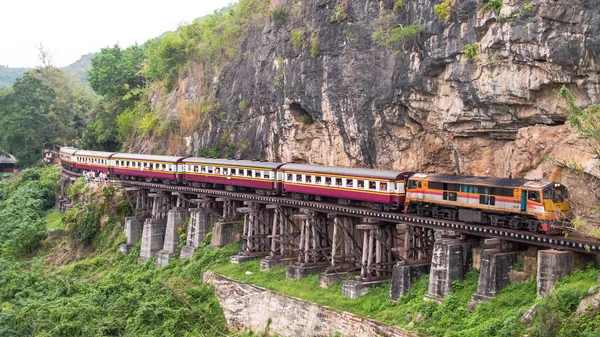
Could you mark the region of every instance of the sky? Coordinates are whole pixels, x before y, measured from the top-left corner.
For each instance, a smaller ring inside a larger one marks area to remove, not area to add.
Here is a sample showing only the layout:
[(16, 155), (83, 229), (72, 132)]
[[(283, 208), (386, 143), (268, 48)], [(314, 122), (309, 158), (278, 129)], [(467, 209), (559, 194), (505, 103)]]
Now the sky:
[(191, 22), (196, 18), (203, 16), (234, 2), (234, 0), (171, 0), (167, 1), (145, 0), (105, 0), (101, 1), (71, 0), (9, 0), (1, 2), (0, 27), (0, 64), (11, 68), (40, 66), (38, 47), (41, 43), (46, 51), (52, 55), (52, 65), (59, 67), (64, 67), (78, 60), (82, 55), (92, 52), (98, 52), (101, 48), (119, 43), (122, 48), (136, 43), (140, 44), (167, 31), (174, 30), (181, 24)]

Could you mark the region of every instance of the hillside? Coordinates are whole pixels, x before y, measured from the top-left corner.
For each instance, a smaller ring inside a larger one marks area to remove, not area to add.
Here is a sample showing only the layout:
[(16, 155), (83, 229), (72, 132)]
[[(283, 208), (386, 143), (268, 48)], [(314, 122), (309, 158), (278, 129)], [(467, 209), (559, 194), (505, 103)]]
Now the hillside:
[(16, 79), (22, 76), (23, 74), (28, 68), (11, 68), (4, 66), (0, 65), (0, 88), (4, 87), (8, 87), (12, 85)]
[[(88, 83), (88, 72), (91, 67), (91, 60), (95, 53), (90, 53), (84, 55), (77, 61), (61, 69), (63, 70), (73, 78), (85, 85)], [(11, 68), (0, 65), (0, 88), (4, 87), (8, 87), (12, 85), (16, 79), (22, 77), (25, 71), (29, 70), (31, 68)]]

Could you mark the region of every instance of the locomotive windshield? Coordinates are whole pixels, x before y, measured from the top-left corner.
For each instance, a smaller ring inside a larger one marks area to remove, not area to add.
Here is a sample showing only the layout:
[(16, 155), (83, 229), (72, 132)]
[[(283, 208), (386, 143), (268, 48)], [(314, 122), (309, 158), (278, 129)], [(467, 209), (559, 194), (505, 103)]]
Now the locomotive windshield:
[(552, 186), (546, 187), (543, 191), (543, 198), (547, 200), (551, 200), (558, 203), (562, 202), (566, 199), (568, 198), (568, 192), (565, 186), (562, 185), (557, 183)]

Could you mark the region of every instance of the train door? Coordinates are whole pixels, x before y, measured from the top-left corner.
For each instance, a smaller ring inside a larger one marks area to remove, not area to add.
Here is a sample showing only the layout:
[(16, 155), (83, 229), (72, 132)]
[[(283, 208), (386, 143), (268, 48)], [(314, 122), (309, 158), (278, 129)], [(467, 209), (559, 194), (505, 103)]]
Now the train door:
[(521, 211), (523, 212), (527, 211), (527, 194), (528, 196), (527, 190), (522, 190), (521, 193)]
[(424, 182), (422, 181), (416, 181), (416, 199), (420, 201), (422, 201), (424, 198), (424, 190), (423, 192), (424, 186), (423, 188)]

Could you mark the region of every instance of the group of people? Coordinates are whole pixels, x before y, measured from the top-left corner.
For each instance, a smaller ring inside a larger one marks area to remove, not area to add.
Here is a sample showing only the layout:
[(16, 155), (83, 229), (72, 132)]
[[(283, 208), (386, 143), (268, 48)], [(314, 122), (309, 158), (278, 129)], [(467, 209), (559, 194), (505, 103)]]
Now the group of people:
[(97, 171), (91, 170), (93, 171), (84, 171), (82, 172), (84, 177), (85, 177), (86, 181), (94, 181), (96, 180), (101, 182), (103, 181), (107, 181), (109, 176), (105, 173)]

